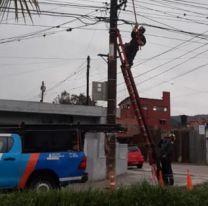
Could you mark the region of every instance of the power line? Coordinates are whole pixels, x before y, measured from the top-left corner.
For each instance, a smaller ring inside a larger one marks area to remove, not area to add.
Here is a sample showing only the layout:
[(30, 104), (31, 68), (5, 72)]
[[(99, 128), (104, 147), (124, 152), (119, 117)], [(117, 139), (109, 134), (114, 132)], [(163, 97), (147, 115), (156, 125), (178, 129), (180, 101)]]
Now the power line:
[(155, 3), (150, 3), (142, 2), (142, 4), (149, 4), (155, 6), (166, 8), (168, 8), (180, 11), (187, 12), (203, 16), (206, 16), (206, 14), (203, 14), (205, 13), (195, 11), (182, 8), (174, 6), (170, 6), (170, 4), (168, 4), (168, 6), (166, 1), (161, 1), (163, 2), (156, 0), (149, 0)]
[[(77, 66), (79, 67), (75, 69), (79, 71), (74, 72), (70, 74), (62, 80), (57, 83), (53, 86), (48, 89), (47, 88), (47, 92), (51, 91), (58, 87), (68, 80), (68, 79), (72, 78), (72, 77), (80, 72), (84, 69), (86, 68), (82, 66), (85, 64), (85, 60), (80, 66)], [(79, 69), (81, 70), (78, 70)]]
[[(55, 28), (58, 29), (63, 25), (67, 24), (76, 20), (73, 20), (69, 22), (64, 23), (60, 25), (55, 26), (54, 26), (50, 28), (38, 31), (26, 34), (19, 36), (17, 36), (9, 38), (0, 39), (0, 44), (11, 43), (9, 42), (19, 41), (23, 40), (28, 39), (39, 37), (43, 37), (55, 34), (59, 32), (70, 31), (74, 29), (79, 29), (88, 26), (94, 25), (100, 22), (102, 20), (98, 19), (100, 20), (93, 22), (95, 23), (87, 23), (84, 25), (75, 27), (65, 30), (60, 30), (53, 32), (47, 33), (47, 31), (48, 31)], [(153, 25), (148, 24), (144, 24), (142, 25), (151, 27), (168, 31), (177, 32), (179, 32), (185, 34), (194, 35), (198, 37), (199, 38), (206, 38), (208, 37), (200, 34), (199, 34), (191, 32), (181, 30), (165, 28), (166, 27), (161, 27)], [(127, 20), (120, 19), (120, 21), (122, 21), (126, 23), (130, 24), (132, 23), (125, 21)]]
[[(186, 55), (191, 53), (192, 52), (202, 48), (208, 45), (208, 43), (206, 44), (204, 44), (187, 52), (182, 55), (180, 55), (168, 61), (153, 68), (138, 75), (133, 78), (135, 78), (139, 77), (155, 70), (162, 67), (163, 66), (168, 64), (176, 60), (177, 60), (182, 57), (186, 56)], [(204, 53), (205, 52), (200, 52), (202, 53), (198, 53), (190, 58), (189, 58), (183, 62), (184, 63), (190, 60), (191, 59), (195, 58), (200, 55)], [(207, 51), (208, 50), (204, 51), (207, 52)], [(181, 63), (179, 64), (180, 66), (181, 64)]]
[(184, 2), (185, 1), (179, 1), (175, 0), (177, 1), (165, 0), (165, 2), (167, 2), (175, 4), (184, 6), (189, 7), (196, 9), (208, 10), (207, 5), (205, 7), (199, 4), (192, 5), (192, 4)]
[(172, 70), (185, 63), (191, 60), (191, 59), (196, 57), (204, 53), (208, 52), (208, 50), (204, 50), (206, 51), (200, 52), (200, 53), (195, 55), (184, 61), (182, 61), (182, 62), (175, 65), (164, 71), (157, 74), (142, 81), (139, 83), (141, 84), (146, 82), (152, 80), (152, 79), (162, 75), (165, 73), (166, 73)]
[[(159, 73), (150, 77), (149, 77), (146, 79), (138, 83), (140, 84), (140, 85), (148, 81), (152, 80), (152, 79), (157, 77), (163, 75), (163, 74), (173, 70), (179, 66), (185, 63), (198, 56), (204, 53), (208, 52), (208, 50), (204, 50), (206, 51), (203, 51), (193, 56), (188, 59), (173, 66), (167, 69), (166, 70)], [(156, 69), (157, 69), (166, 64), (172, 62), (172, 61), (173, 60), (169, 61), (152, 69), (141, 74), (134, 77), (135, 79), (138, 78), (138, 77), (148, 73)], [(118, 85), (120, 85), (124, 84), (124, 82), (123, 82)], [(189, 54), (188, 53), (191, 53), (189, 52), (187, 53), (182, 56)], [(202, 47), (203, 47), (203, 46), (199, 46), (201, 47), (198, 47), (198, 49)], [(208, 43), (205, 45), (204, 46), (205, 46), (208, 45)]]
[(43, 57), (33, 56), (35, 57), (29, 56), (0, 56), (0, 58), (9, 59), (24, 59), (25, 61), (25, 58), (30, 59), (34, 59), (49, 60), (71, 60), (69, 61), (74, 60), (82, 60), (86, 58), (72, 58), (56, 57)]
[[(166, 12), (158, 10), (150, 8), (151, 7), (140, 6), (141, 8), (145, 8), (145, 9), (154, 11), (158, 12), (163, 13), (163, 15), (153, 14), (151, 13), (150, 15), (149, 13), (145, 15), (141, 15), (142, 13), (141, 11), (140, 14), (137, 15), (139, 15), (147, 17), (147, 15), (156, 16), (157, 16), (157, 20), (160, 16), (162, 18), (160, 19), (167, 20), (171, 20), (170, 17), (171, 19), (177, 21), (175, 20), (181, 19), (185, 21), (183, 22), (189, 22), (198, 24), (207, 25), (206, 21), (202, 22), (201, 18), (200, 21), (195, 20), (195, 18), (194, 19), (186, 18), (187, 14), (183, 13), (184, 14), (176, 14), (178, 15), (174, 14), (174, 15), (169, 12), (165, 11)], [(204, 20), (207, 20), (207, 16), (203, 16)], [(166, 15), (170, 18), (169, 19), (165, 18), (164, 15)], [(145, 14), (144, 11), (143, 13)], [(193, 16), (195, 17), (197, 16)], [(197, 17), (199, 17), (198, 15)]]
[[(89, 13), (85, 15), (80, 15), (80, 19), (79, 17), (74, 17), (76, 19), (71, 20), (55, 26), (53, 26), (50, 28), (44, 29), (34, 32), (28, 33), (23, 35), (7, 38), (0, 39), (0, 44), (8, 43), (16, 41), (20, 41), (20, 40), (32, 38), (36, 37), (36, 35), (41, 35), (41, 36), (45, 34), (47, 32), (53, 29), (58, 29), (62, 26), (76, 21), (79, 20), (80, 22), (82, 18), (84, 18), (89, 15)], [(63, 30), (66, 31), (70, 31), (73, 29), (68, 29), (70, 30)], [(99, 21), (92, 23), (94, 24), (98, 22)], [(91, 11), (90, 13), (92, 13)], [(78, 14), (76, 15), (78, 16)], [(89, 25), (91, 25), (90, 23)], [(63, 31), (62, 29), (61, 31)]]
[[(139, 77), (155, 70), (162, 67), (163, 66), (176, 60), (177, 60), (182, 57), (194, 51), (196, 51), (196, 50), (208, 45), (208, 43), (206, 44), (204, 44), (187, 52), (184, 54), (170, 60), (158, 66), (157, 66), (150, 70), (146, 71), (141, 74), (138, 75), (134, 77), (135, 79)], [(187, 62), (208, 51), (208, 50), (205, 50), (205, 51), (198, 53), (195, 55), (176, 65), (175, 65), (172, 67), (162, 72), (151, 77), (146, 79), (139, 83), (141, 84), (148, 81), (165, 73), (172, 70), (181, 65)], [(122, 82), (117, 85), (119, 86), (124, 84), (124, 82), (123, 82)], [(119, 75), (122, 72), (118, 72)], [(98, 81), (103, 81), (101, 80), (100, 80)]]
[(68, 6), (72, 8), (73, 7), (81, 9), (84, 8), (84, 9), (88, 8), (95, 9), (106, 9), (106, 6), (97, 6), (86, 4), (79, 4), (71, 3), (67, 2), (69, 3), (63, 2), (65, 3), (58, 2), (60, 3), (56, 2), (51, 2), (43, 1), (41, 2), (40, 0), (39, 4), (47, 5), (52, 6), (50, 5), (55, 6), (59, 6), (64, 7)]
[[(201, 65), (194, 68), (188, 71), (178, 75), (168, 80), (169, 81), (171, 81), (182, 77), (193, 72), (203, 68), (207, 66), (208, 66), (208, 63)], [(143, 91), (143, 92), (149, 90), (150, 90), (161, 85), (165, 83), (167, 83), (167, 81), (163, 81), (160, 83), (155, 85), (148, 88), (144, 90)]]
[[(63, 79), (52, 86), (48, 89), (47, 88), (46, 95), (46, 96), (53, 90), (57, 88), (67, 81), (67, 80), (71, 78), (78, 73), (84, 69), (86, 68), (82, 66), (86, 63), (84, 61), (83, 63), (79, 65), (76, 69), (77, 70), (78, 70), (78, 71), (70, 73), (68, 76)], [(28, 99), (33, 99), (39, 97), (39, 93), (37, 96), (37, 94), (35, 95)], [(81, 69), (79, 70), (77, 69)]]
[[(168, 17), (175, 18), (179, 18), (177, 17), (183, 16), (184, 18), (188, 16), (193, 17), (194, 17), (194, 19), (186, 19), (191, 21), (195, 20), (195, 18), (206, 19), (207, 19), (207, 15), (205, 14), (199, 13), (195, 14), (195, 13), (193, 14), (186, 11), (179, 11), (181, 12), (172, 11), (173, 8), (168, 7), (170, 10), (165, 9), (165, 10), (160, 9), (164, 7), (166, 8), (167, 7), (163, 4), (159, 5), (157, 5), (157, 7), (159, 6), (159, 8), (156, 9), (154, 5), (154, 7), (151, 7), (152, 4), (147, 2), (143, 2), (141, 6), (140, 4), (137, 8), (142, 9), (149, 11), (153, 11), (154, 13), (150, 12), (152, 13), (147, 13), (147, 15), (153, 14), (159, 16), (163, 16), (163, 18)], [(143, 4), (147, 4), (149, 6), (144, 6)], [(140, 14), (143, 12), (139, 12)], [(160, 13), (161, 15), (157, 14)], [(143, 13), (145, 13), (144, 11)]]
[(195, 36), (181, 43), (180, 43), (173, 47), (167, 50), (160, 53), (149, 58), (145, 61), (143, 61), (143, 62), (136, 65), (134, 67), (138, 66), (147, 62), (151, 60), (155, 59), (155, 58), (165, 54), (176, 49), (176, 48), (181, 47), (181, 46), (186, 44), (186, 43), (190, 42), (194, 39), (208, 32), (208, 31), (206, 31), (200, 34), (195, 35)]

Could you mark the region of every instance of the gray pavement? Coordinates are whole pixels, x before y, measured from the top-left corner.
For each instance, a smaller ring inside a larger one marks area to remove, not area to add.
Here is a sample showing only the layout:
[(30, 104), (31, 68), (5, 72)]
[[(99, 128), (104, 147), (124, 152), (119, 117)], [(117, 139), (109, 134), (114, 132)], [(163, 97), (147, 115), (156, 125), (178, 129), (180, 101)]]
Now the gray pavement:
[[(181, 164), (172, 164), (173, 168), (175, 185), (178, 186), (185, 186), (186, 184), (187, 173), (187, 169), (192, 178), (192, 182), (193, 186), (199, 184), (206, 182), (208, 182), (208, 166), (203, 165)], [(141, 182), (145, 180), (151, 184), (157, 184), (157, 182), (153, 176), (151, 170), (151, 168), (148, 163), (145, 163), (142, 169), (138, 169), (134, 167), (129, 168), (128, 170), (125, 174), (117, 176), (116, 181), (117, 188), (118, 187), (125, 186), (123, 187), (128, 186)], [(97, 189), (104, 189), (108, 187), (108, 183), (105, 179), (100, 181), (89, 181), (85, 183), (82, 183), (72, 184), (68, 186), (69, 189), (78, 190)]]

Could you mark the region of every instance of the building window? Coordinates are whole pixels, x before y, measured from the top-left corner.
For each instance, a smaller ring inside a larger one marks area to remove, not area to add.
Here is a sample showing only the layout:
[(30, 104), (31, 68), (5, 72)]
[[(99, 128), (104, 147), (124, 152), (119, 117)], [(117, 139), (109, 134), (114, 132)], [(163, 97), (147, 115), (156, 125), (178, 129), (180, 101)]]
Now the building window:
[(153, 106), (153, 111), (163, 112), (167, 112), (168, 108), (167, 110), (167, 107), (159, 106)]
[(160, 124), (161, 125), (166, 125), (167, 121), (165, 119), (161, 119), (159, 120)]
[(144, 110), (148, 110), (148, 107), (146, 106), (142, 106), (143, 111)]
[(98, 92), (102, 92), (102, 85), (103, 84), (99, 83), (97, 85), (97, 90)]

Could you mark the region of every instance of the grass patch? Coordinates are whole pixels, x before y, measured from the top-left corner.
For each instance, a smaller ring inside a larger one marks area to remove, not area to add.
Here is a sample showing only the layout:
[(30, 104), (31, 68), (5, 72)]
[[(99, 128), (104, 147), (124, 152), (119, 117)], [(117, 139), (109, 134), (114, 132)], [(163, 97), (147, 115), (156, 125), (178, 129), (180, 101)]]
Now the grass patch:
[(60, 191), (52, 191), (45, 193), (35, 193), (32, 191), (25, 191), (8, 193), (0, 194), (0, 205), (3, 206), (56, 206), (187, 206), (193, 206), (208, 205), (208, 184), (201, 185), (196, 187), (191, 191), (186, 190), (185, 188), (177, 187), (169, 187), (161, 188), (157, 186), (152, 186), (145, 182), (141, 184), (135, 185), (128, 188), (121, 188), (113, 192), (101, 190), (97, 190), (79, 191), (79, 192), (71, 190), (64, 189)]

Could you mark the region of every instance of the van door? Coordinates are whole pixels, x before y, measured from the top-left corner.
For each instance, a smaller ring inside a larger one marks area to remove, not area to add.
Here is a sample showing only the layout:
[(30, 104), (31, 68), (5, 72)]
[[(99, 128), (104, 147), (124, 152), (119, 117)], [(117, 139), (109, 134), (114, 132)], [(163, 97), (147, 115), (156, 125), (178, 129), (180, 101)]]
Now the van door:
[(14, 145), (14, 140), (11, 135), (12, 134), (0, 134), (0, 188), (4, 189), (16, 187), (18, 179), (19, 161), (20, 154), (12, 152), (12, 148)]

